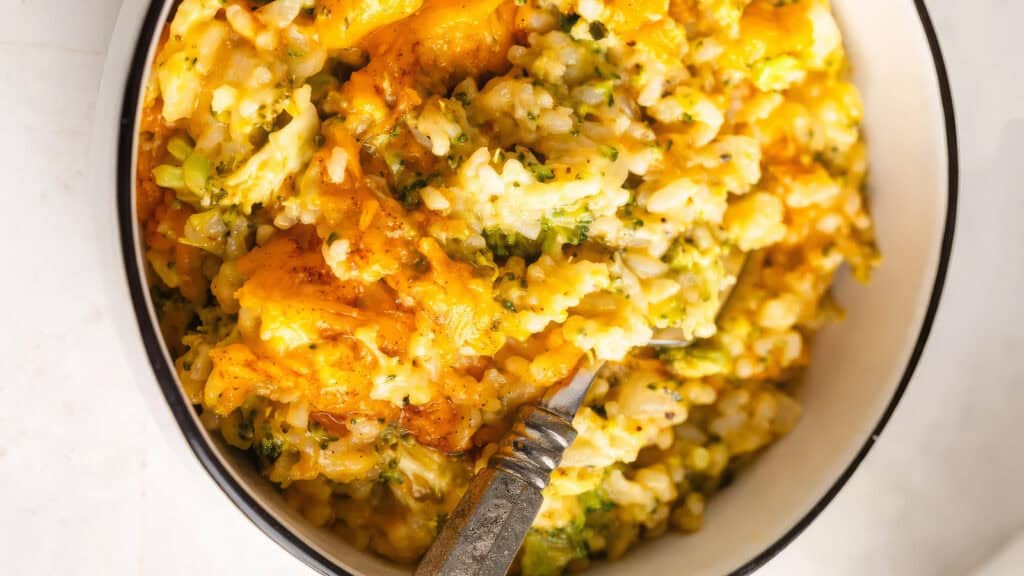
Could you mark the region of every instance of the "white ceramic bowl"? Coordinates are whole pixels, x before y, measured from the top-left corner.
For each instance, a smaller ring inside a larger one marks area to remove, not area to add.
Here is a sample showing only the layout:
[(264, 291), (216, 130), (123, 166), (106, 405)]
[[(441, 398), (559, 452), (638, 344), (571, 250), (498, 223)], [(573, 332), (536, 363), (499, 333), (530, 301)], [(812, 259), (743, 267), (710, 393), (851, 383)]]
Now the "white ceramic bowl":
[[(951, 249), (955, 220), (957, 173), (956, 142), (952, 104), (939, 46), (921, 0), (833, 0), (854, 67), (854, 76), (866, 103), (865, 128), (870, 147), (870, 197), (884, 262), (868, 288), (841, 276), (836, 291), (849, 312), (848, 321), (824, 330), (815, 341), (815, 360), (802, 388), (804, 416), (798, 427), (712, 501), (701, 532), (690, 536), (669, 535), (640, 547), (621, 561), (598, 566), (591, 574), (678, 574), (683, 561), (688, 575), (750, 574), (795, 538), (837, 494), (876, 440), (909, 381), (923, 349), (936, 310)], [(156, 327), (154, 312), (142, 277), (140, 243), (134, 213), (134, 140), (139, 88), (152, 58), (153, 36), (165, 20), (171, 2), (126, 0), (112, 40), (100, 102), (95, 142), (97, 189), (109, 193), (95, 217), (104, 226), (110, 306), (122, 327), (124, 352), (173, 445), (188, 446), (226, 495), (273, 540), (323, 574), (399, 575), (408, 571), (352, 548), (333, 535), (307, 525), (245, 460), (203, 429), (181, 391)]]

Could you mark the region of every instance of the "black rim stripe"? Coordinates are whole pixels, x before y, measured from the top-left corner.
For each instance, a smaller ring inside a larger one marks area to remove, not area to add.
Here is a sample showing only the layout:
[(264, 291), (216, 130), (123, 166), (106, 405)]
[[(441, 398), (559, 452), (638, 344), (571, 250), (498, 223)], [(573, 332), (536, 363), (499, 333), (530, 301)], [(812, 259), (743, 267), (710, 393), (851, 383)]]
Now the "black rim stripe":
[(123, 260), (128, 280), (134, 312), (149, 361), (165, 398), (180, 429), (193, 453), (216, 483), (241, 512), (277, 544), (318, 572), (326, 576), (355, 576), (334, 563), (289, 530), (242, 486), (220, 460), (207, 440), (193, 415), (193, 408), (184, 399), (177, 383), (173, 367), (167, 364), (158, 330), (150, 314), (145, 296), (148, 289), (143, 283), (136, 255), (136, 239), (134, 235), (135, 217), (131, 195), (134, 176), (133, 163), (134, 156), (137, 114), (150, 46), (160, 23), (165, 0), (151, 0), (140, 34), (129, 72), (121, 111), (118, 150), (117, 189), (118, 221)]
[[(134, 312), (151, 367), (174, 417), (192, 452), (219, 487), (248, 518), (271, 539), (316, 571), (327, 576), (354, 576), (330, 560), (286, 527), (254, 498), (235, 478), (221, 461), (207, 441), (194, 418), (193, 409), (183, 398), (172, 367), (167, 364), (157, 328), (150, 314), (145, 296), (147, 289), (143, 282), (136, 255), (135, 218), (132, 200), (133, 162), (138, 108), (150, 45), (160, 22), (165, 0), (151, 0), (139, 37), (129, 73), (121, 109), (118, 147), (117, 196), (118, 221), (123, 261), (128, 280)], [(929, 14), (923, 0), (914, 0), (915, 5), (932, 54), (941, 96), (945, 122), (948, 171), (948, 204), (939, 262), (927, 310), (910, 358), (891, 401), (855, 458), (826, 493), (796, 525), (761, 553), (732, 572), (730, 576), (743, 576), (753, 573), (786, 547), (822, 512), (851, 477), (865, 458), (893, 414), (911, 379), (924, 350), (938, 310), (952, 251), (957, 211), (959, 176), (958, 146), (952, 95), (941, 49)]]

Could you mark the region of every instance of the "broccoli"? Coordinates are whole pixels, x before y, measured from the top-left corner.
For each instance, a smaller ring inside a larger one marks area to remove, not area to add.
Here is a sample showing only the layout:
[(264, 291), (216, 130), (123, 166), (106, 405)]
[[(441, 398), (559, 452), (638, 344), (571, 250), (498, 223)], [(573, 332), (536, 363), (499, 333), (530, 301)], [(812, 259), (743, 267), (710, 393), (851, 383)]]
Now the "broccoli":
[(607, 536), (614, 522), (613, 516), (614, 504), (603, 491), (593, 490), (578, 495), (578, 501), (585, 514), (585, 534), (589, 540), (591, 534), (596, 533)]
[(579, 245), (587, 240), (593, 217), (585, 208), (571, 210), (558, 209), (542, 220), (540, 234), (534, 239), (530, 239), (516, 232), (507, 232), (499, 228), (491, 228), (484, 230), (482, 234), (495, 262), (503, 263), (513, 256), (521, 257), (528, 263), (537, 259), (542, 253), (555, 254), (560, 253), (564, 245)]
[(381, 433), (376, 443), (375, 449), (378, 453), (382, 453), (396, 446), (401, 439), (401, 433), (398, 429), (395, 423), (392, 422), (387, 424)]
[(728, 351), (721, 345), (712, 339), (704, 341), (686, 348), (667, 348), (660, 350), (659, 355), (661, 359), (672, 373), (683, 378), (698, 378), (727, 372), (730, 366), (731, 360)]
[(407, 481), (402, 475), (401, 472), (398, 468), (398, 460), (389, 460), (385, 469), (381, 470), (381, 474), (377, 478), (378, 482), (385, 484), (400, 484)]
[(585, 524), (580, 521), (554, 530), (543, 530), (531, 529), (526, 538), (522, 547), (521, 570), (523, 576), (560, 576), (568, 564), (574, 560), (585, 558), (588, 554), (585, 538)]
[(581, 16), (575, 13), (570, 13), (566, 14), (560, 14), (560, 27), (562, 31), (568, 33), (579, 20), (580, 20)]
[(589, 230), (593, 220), (592, 214), (584, 208), (572, 210), (557, 209), (550, 216), (545, 218), (542, 223), (542, 231), (540, 237), (542, 244), (543, 251), (547, 253), (559, 252), (564, 244), (579, 245), (586, 241), (589, 236)]
[(538, 181), (543, 183), (555, 179), (555, 174), (551, 168), (542, 164), (536, 163), (529, 163), (528, 166), (531, 170)]
[(502, 263), (512, 256), (518, 256), (529, 262), (536, 259), (540, 254), (540, 244), (539, 239), (530, 239), (516, 232), (506, 232), (499, 228), (490, 228), (484, 230), (482, 234), (495, 262)]
[(614, 507), (613, 503), (603, 494), (596, 490), (592, 490), (578, 495), (578, 500), (585, 513), (589, 514), (596, 512), (608, 512)]
[(326, 63), (323, 70), (309, 78), (305, 81), (311, 86), (311, 99), (315, 102), (320, 102), (329, 92), (337, 89), (340, 84), (339, 80), (332, 74), (332, 70), (338, 62), (334, 60), (331, 60)]
[(197, 314), (199, 325), (195, 328), (196, 332), (206, 335), (208, 342), (212, 344), (222, 343), (235, 337), (237, 328), (235, 316), (226, 314), (218, 305), (212, 305), (199, 310)]
[(338, 440), (338, 437), (331, 434), (316, 420), (310, 419), (307, 428), (308, 433), (317, 441), (320, 448), (324, 449), (332, 442)]
[(280, 456), (283, 450), (283, 442), (268, 431), (266, 431), (256, 446), (256, 450), (260, 457), (270, 462), (276, 461)]
[(239, 439), (244, 442), (248, 442), (252, 440), (254, 436), (254, 426), (255, 410), (247, 409), (244, 407), (238, 410), (238, 415), (236, 430), (236, 434)]
[(717, 268), (722, 268), (720, 251), (718, 249), (702, 250), (689, 240), (679, 236), (661, 258), (668, 265), (672, 271), (677, 272), (705, 270)]
[[(543, 183), (554, 180), (556, 176), (552, 168), (544, 164), (537, 157), (533, 151), (526, 147), (518, 146), (514, 150), (514, 157), (518, 159), (527, 169), (531, 171), (534, 177), (538, 182)], [(505, 152), (499, 149), (491, 160), (496, 163), (504, 157)], [(537, 120), (536, 115), (531, 112), (526, 116), (531, 120)]]
[(423, 176), (418, 176), (411, 181), (398, 187), (396, 198), (407, 210), (411, 210), (417, 207), (421, 203), (420, 194), (420, 190), (429, 185), (439, 175), (435, 173)]
[(587, 543), (594, 533), (607, 533), (612, 525), (612, 512), (614, 505), (602, 491), (592, 490), (579, 495), (577, 499), (584, 513), (569, 525), (553, 530), (544, 530), (530, 529), (522, 548), (521, 569), (523, 576), (556, 576), (562, 574), (567, 566), (574, 560), (586, 558), (590, 551)]
[(727, 273), (720, 248), (716, 247), (702, 248), (684, 238), (677, 238), (662, 258), (672, 272), (679, 275), (680, 281), (689, 284), (691, 290), (684, 295), (680, 294), (664, 301), (653, 304), (648, 310), (652, 323), (659, 327), (674, 326), (688, 330), (707, 322), (713, 322), (723, 299), (732, 285), (732, 280)]

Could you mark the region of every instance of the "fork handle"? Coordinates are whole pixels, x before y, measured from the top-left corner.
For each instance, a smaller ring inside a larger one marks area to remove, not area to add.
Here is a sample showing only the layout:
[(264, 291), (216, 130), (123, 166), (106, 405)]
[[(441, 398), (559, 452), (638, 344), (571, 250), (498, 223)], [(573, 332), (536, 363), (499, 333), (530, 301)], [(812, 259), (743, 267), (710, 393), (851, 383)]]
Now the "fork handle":
[(478, 473), (416, 570), (413, 576), (501, 576), (508, 571), (543, 502), (542, 490), (547, 486), (552, 472), (559, 464), (564, 452), (575, 438), (576, 432), (564, 417), (539, 406), (524, 406), (519, 412), (511, 430), (500, 442), (498, 450), (490, 459), (487, 467)]

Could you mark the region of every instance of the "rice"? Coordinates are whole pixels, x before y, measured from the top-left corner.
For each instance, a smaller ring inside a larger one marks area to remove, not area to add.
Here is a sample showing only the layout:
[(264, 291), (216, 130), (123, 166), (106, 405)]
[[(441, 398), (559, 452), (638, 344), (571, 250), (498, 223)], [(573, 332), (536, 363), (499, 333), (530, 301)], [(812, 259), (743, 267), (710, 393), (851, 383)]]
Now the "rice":
[[(859, 132), (861, 106), (827, 0), (654, 0), (400, 1), (367, 10), (358, 2), (183, 0), (160, 47), (146, 96), (138, 175), (138, 215), (145, 229), (146, 257), (165, 336), (183, 386), (207, 426), (236, 448), (251, 451), (261, 470), (311, 522), (394, 561), (413, 562), (425, 551), (476, 471), (483, 467), (516, 409), (568, 377), (585, 356), (608, 361), (573, 424), (579, 433), (545, 492), (545, 502), (516, 564), (522, 574), (543, 575), (584, 568), (592, 558), (618, 558), (642, 539), (699, 529), (714, 494), (737, 467), (794, 428), (801, 412), (789, 385), (810, 361), (810, 338), (824, 322), (842, 316), (828, 295), (834, 272), (845, 263), (864, 279), (879, 260), (862, 194), (867, 154)], [(643, 349), (655, 328), (672, 328), (698, 343), (682, 351)], [(725, 309), (722, 296), (738, 283), (734, 263), (746, 255), (746, 268)]]

